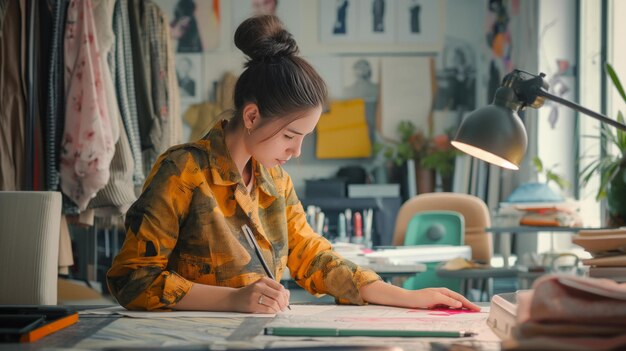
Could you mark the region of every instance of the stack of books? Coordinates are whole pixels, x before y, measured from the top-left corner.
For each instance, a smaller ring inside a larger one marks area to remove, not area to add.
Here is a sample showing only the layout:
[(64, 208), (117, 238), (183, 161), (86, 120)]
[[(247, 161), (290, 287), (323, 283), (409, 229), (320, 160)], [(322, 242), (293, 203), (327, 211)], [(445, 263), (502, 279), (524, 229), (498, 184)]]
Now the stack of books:
[(577, 227), (582, 226), (582, 220), (579, 214), (579, 204), (574, 201), (565, 201), (563, 202), (544, 202), (546, 203), (536, 202), (521, 203), (513, 202), (501, 202), (494, 220), (495, 226), (515, 226), (519, 225), (526, 226), (551, 227)]
[(626, 228), (621, 228), (612, 229), (582, 230), (571, 239), (574, 243), (582, 247), (592, 255), (592, 258), (582, 260), (583, 264), (589, 266), (589, 277), (606, 278), (614, 280), (618, 282), (626, 282)]

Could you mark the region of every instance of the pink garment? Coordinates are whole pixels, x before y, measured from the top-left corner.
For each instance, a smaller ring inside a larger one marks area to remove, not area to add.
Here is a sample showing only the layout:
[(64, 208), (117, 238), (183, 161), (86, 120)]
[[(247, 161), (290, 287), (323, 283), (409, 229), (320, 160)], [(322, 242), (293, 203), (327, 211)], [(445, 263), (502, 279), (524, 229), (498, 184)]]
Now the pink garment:
[(538, 350), (599, 351), (626, 350), (626, 284), (619, 284), (611, 280), (579, 277), (571, 275), (550, 275), (539, 278), (533, 285), (533, 290), (521, 291), (517, 293), (517, 316), (518, 324), (513, 332), (514, 338), (502, 342), (502, 350)]
[(91, 0), (72, 0), (69, 6), (64, 39), (66, 102), (65, 124), (62, 142), (60, 171), (62, 191), (73, 200), (81, 210), (85, 209), (88, 203), (108, 182), (110, 165), (114, 152), (114, 144), (111, 121), (104, 89), (102, 68)]
[(550, 275), (539, 278), (533, 285), (533, 290), (525, 293), (518, 293), (518, 305), (517, 318), (519, 323), (528, 322), (546, 323), (581, 324), (585, 325), (626, 326), (626, 284), (620, 284), (608, 279), (586, 278), (569, 275)]

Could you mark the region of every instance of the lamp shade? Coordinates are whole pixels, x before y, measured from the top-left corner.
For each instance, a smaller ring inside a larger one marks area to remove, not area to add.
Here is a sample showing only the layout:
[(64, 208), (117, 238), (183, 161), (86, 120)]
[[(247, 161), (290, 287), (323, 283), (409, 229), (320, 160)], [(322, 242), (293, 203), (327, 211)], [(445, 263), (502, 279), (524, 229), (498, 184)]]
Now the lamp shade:
[(517, 170), (525, 154), (527, 146), (527, 136), (525, 128), (510, 102), (510, 95), (512, 91), (508, 88), (498, 88), (493, 104), (478, 109), (468, 115), (461, 124), (454, 139), (451, 144), (459, 150), (477, 158), (504, 168)]

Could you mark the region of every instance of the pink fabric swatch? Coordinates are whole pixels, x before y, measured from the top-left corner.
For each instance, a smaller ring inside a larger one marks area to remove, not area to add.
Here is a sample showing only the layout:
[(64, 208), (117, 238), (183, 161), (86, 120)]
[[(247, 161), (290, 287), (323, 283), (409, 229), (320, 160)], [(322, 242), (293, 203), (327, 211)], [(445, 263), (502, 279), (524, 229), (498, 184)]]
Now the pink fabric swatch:
[(65, 127), (62, 140), (61, 161), (60, 170), (62, 191), (74, 201), (81, 210), (85, 209), (90, 199), (107, 184), (109, 177), (109, 169), (114, 150), (111, 121), (104, 92), (103, 75), (109, 72), (101, 72), (100, 56), (91, 0), (72, 0), (69, 6), (64, 39), (66, 102)]

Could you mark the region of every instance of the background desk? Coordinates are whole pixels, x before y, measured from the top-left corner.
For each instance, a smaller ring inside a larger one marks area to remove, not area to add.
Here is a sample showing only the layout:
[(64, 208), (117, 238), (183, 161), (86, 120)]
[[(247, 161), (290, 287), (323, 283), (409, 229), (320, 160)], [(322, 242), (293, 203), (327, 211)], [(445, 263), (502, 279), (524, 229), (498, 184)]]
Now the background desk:
[(574, 233), (582, 230), (605, 229), (603, 228), (570, 227), (545, 227), (523, 226), (509, 226), (507, 227), (494, 227), (486, 228), (486, 231), (491, 233), (500, 235), (500, 251), (503, 258), (505, 268), (509, 268), (509, 259), (511, 252), (511, 233), (536, 233), (540, 232), (561, 233)]
[[(387, 282), (391, 282), (392, 278), (397, 277), (410, 277), (420, 273), (424, 272), (428, 269), (425, 264), (416, 262), (416, 263), (395, 264), (387, 263), (377, 263), (359, 264), (359, 266), (372, 270), (378, 274), (381, 278)], [(286, 282), (292, 281), (288, 268), (284, 269), (281, 281)]]

